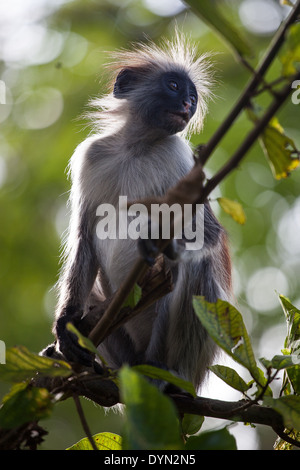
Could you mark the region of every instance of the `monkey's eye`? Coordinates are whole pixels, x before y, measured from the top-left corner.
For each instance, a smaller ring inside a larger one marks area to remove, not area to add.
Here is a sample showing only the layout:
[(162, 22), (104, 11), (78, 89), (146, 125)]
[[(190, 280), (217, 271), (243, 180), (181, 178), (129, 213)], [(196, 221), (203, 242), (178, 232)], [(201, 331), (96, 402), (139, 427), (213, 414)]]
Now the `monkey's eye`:
[(175, 91), (177, 91), (179, 88), (178, 83), (172, 80), (168, 83), (169, 88)]
[(195, 95), (190, 95), (190, 100), (192, 105), (196, 105), (197, 101), (197, 99)]

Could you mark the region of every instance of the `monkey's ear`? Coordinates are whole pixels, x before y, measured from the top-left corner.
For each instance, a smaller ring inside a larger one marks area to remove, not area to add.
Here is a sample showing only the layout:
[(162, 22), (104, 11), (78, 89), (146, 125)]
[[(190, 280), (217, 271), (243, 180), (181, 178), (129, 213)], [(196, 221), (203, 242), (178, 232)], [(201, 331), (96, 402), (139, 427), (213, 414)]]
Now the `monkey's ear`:
[(126, 68), (128, 69), (123, 69), (118, 75), (116, 79), (116, 81), (114, 85), (113, 94), (116, 98), (125, 98), (125, 96), (128, 92), (133, 91), (138, 80), (138, 75), (136, 71), (132, 69)]

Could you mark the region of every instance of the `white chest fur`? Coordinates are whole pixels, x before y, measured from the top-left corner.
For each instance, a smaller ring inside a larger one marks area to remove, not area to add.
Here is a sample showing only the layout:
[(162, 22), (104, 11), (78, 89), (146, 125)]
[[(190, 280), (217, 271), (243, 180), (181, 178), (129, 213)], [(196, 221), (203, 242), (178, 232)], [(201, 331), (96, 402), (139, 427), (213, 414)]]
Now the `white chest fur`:
[[(82, 207), (88, 207), (90, 216), (94, 219), (93, 226), (95, 240), (97, 248), (97, 255), (102, 266), (109, 276), (114, 288), (118, 286), (124, 277), (124, 271), (129, 270), (137, 248), (136, 240), (126, 239), (101, 239), (96, 235), (96, 228), (98, 220), (96, 216), (99, 205), (108, 204), (118, 209), (119, 196), (127, 196), (128, 201), (134, 201), (153, 196), (161, 196), (190, 170), (193, 165), (192, 151), (187, 142), (175, 134), (150, 145), (125, 147), (117, 135), (115, 139), (95, 136), (89, 138), (78, 147), (71, 160), (70, 166), (72, 181), (71, 201)], [(116, 212), (118, 225), (118, 210)]]

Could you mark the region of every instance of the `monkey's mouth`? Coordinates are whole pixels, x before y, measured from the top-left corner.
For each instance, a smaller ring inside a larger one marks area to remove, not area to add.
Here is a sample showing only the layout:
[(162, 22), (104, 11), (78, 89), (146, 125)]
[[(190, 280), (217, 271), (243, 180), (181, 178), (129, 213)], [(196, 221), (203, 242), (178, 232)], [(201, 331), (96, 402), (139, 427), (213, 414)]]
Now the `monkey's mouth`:
[(171, 114), (174, 120), (175, 117), (175, 121), (179, 124), (187, 125), (187, 124), (189, 121), (189, 113), (185, 112), (173, 112), (169, 111), (169, 114)]

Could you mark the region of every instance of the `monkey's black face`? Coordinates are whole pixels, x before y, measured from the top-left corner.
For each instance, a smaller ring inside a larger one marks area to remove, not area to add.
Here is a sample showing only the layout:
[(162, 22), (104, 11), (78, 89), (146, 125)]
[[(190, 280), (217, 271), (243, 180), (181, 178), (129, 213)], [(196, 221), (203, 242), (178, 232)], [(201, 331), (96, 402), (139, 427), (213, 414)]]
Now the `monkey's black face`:
[(197, 105), (197, 92), (193, 83), (185, 73), (181, 72), (166, 72), (161, 75), (159, 80), (153, 87), (153, 94), (148, 105), (147, 120), (149, 125), (154, 128), (164, 129), (167, 133), (171, 135), (181, 131), (184, 129), (196, 111)]
[(158, 75), (146, 69), (132, 68), (126, 68), (121, 71), (117, 77), (114, 87), (114, 96), (119, 99), (127, 98), (133, 104), (136, 112), (137, 119), (141, 119), (145, 123), (148, 128), (164, 130), (167, 134), (171, 135), (184, 130), (184, 129), (196, 111), (198, 98), (195, 86), (187, 74), (183, 71), (176, 70), (162, 73)]

